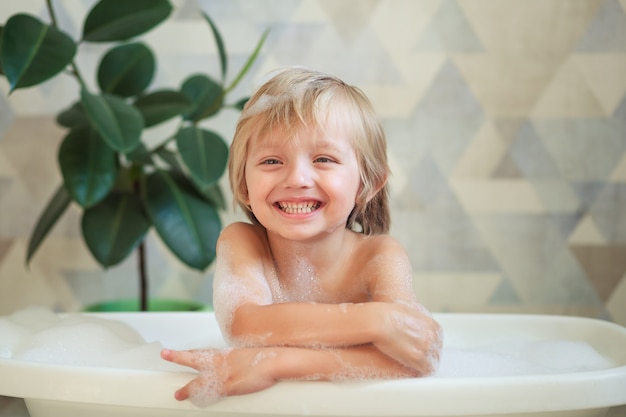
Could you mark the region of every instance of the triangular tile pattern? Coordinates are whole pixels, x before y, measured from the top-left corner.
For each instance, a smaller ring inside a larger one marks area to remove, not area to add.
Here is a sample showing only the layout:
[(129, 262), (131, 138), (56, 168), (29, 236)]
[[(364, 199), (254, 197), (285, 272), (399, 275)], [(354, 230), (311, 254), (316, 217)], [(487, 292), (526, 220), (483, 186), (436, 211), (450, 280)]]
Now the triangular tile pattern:
[(601, 6), (593, 20), (590, 24), (586, 33), (580, 40), (576, 48), (576, 52), (600, 53), (615, 52), (622, 53), (626, 53), (626, 15), (623, 8), (620, 5), (617, 0), (604, 0)]
[(492, 293), (489, 301), (491, 305), (519, 305), (522, 301), (519, 295), (515, 289), (511, 284), (510, 280), (503, 278), (502, 280), (494, 292)]
[[(235, 0), (226, 2), (175, 0), (174, 25), (186, 28), (177, 34), (154, 33), (161, 64), (154, 84), (175, 85), (193, 69), (212, 71), (218, 62), (213, 46), (180, 37), (196, 26), (203, 32), (196, 39), (211, 39), (197, 9), (207, 11), (219, 25), (228, 47), (233, 72), (241, 66), (264, 28), (272, 29), (258, 61), (236, 93), (246, 94), (269, 71), (281, 66), (301, 65), (331, 72), (362, 88), (372, 100), (385, 128), (392, 169), (392, 234), (405, 245), (413, 263), (416, 290), (424, 303), (440, 311), (541, 312), (592, 315), (626, 324), (626, 72), (626, 2), (622, 0), (347, 0)], [(76, 99), (77, 85), (68, 76), (35, 89), (0, 96), (0, 311), (33, 302), (67, 310), (103, 296), (130, 295), (136, 292), (134, 259), (106, 272), (97, 267), (80, 239), (78, 210), (71, 210), (44, 244), (28, 271), (23, 268), (24, 251), (32, 223), (60, 180), (52, 155), (64, 133), (53, 126), (53, 114)], [(195, 274), (178, 264), (154, 235), (149, 240), (152, 292), (192, 298), (200, 294), (210, 298), (210, 272)], [(59, 21), (78, 39), (82, 20), (91, 2), (55, 1)], [(8, 15), (30, 5), (32, 14), (46, 16), (40, 2), (8, 4), (0, 12), (0, 25)], [(104, 48), (89, 46), (87, 67), (94, 67)], [(234, 117), (224, 117), (214, 128), (232, 134)], [(0, 81), (1, 91), (8, 91), (5, 81)], [(236, 212), (224, 217), (238, 219)]]
[(589, 245), (572, 246), (572, 251), (594, 286), (600, 298), (605, 302), (607, 301), (619, 283), (626, 272), (626, 245), (620, 245), (603, 246)]
[(418, 41), (415, 47), (415, 51), (419, 53), (472, 53), (483, 52), (484, 50), (480, 41), (475, 34), (472, 27), (467, 20), (463, 11), (455, 0), (443, 0), (428, 26)]
[(380, 0), (347, 0), (339, 2), (332, 0), (320, 0), (319, 4), (326, 12), (333, 25), (342, 38), (349, 44), (355, 41), (364, 30), (368, 30), (371, 17), (380, 3)]

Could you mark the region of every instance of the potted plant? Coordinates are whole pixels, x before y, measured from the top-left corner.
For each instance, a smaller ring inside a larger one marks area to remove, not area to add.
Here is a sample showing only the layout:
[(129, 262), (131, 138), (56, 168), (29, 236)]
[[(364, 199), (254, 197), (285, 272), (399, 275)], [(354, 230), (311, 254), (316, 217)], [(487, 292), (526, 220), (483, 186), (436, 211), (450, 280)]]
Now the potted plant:
[[(62, 74), (69, 74), (79, 83), (80, 93), (74, 105), (58, 114), (56, 121), (68, 131), (58, 150), (58, 162), (63, 180), (42, 213), (31, 235), (26, 256), (27, 265), (51, 229), (70, 204), (77, 204), (82, 210), (81, 228), (84, 241), (97, 262), (104, 268), (116, 265), (137, 250), (141, 310), (148, 310), (148, 278), (146, 274), (145, 236), (149, 229), (154, 228), (162, 241), (181, 262), (196, 270), (205, 270), (214, 261), (216, 240), (221, 229), (219, 210), (224, 208), (224, 200), (218, 182), (227, 165), (228, 145), (218, 133), (198, 126), (227, 106), (241, 111), (247, 98), (227, 104), (228, 96), (253, 64), (267, 36), (267, 30), (261, 37), (246, 63), (230, 83), (226, 83), (228, 61), (224, 43), (216, 25), (208, 15), (203, 14), (217, 46), (220, 66), (220, 80), (205, 74), (192, 74), (177, 88), (149, 90), (156, 67), (155, 53), (139, 37), (167, 20), (174, 9), (168, 0), (100, 0), (90, 10), (83, 23), (81, 40), (75, 41), (58, 26), (51, 0), (46, 0), (50, 24), (28, 14), (13, 14), (0, 29), (0, 72), (10, 83), (10, 92), (36, 85)], [(99, 92), (90, 89), (75, 60), (82, 43), (107, 43), (111, 45), (101, 58), (95, 74)], [(144, 138), (146, 129), (176, 118), (181, 121), (178, 130), (155, 146), (148, 147)]]

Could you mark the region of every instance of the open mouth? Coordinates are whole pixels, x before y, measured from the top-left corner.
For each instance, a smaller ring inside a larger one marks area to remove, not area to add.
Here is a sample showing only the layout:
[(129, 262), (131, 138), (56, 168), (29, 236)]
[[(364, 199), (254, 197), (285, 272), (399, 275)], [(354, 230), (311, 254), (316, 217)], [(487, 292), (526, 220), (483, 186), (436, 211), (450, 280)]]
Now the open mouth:
[(307, 214), (312, 212), (316, 210), (321, 206), (321, 202), (317, 201), (307, 201), (305, 202), (279, 202), (275, 204), (280, 210), (288, 214)]

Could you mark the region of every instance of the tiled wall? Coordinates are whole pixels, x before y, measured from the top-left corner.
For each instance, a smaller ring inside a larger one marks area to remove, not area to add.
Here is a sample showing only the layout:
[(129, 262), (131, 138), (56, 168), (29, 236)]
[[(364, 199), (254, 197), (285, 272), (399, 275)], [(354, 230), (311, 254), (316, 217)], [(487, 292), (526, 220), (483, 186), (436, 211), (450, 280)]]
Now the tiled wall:
[[(176, 1), (176, 17), (148, 36), (159, 58), (157, 85), (176, 85), (193, 70), (217, 73), (215, 50), (208, 28), (196, 11), (203, 8), (217, 21), (227, 45), (233, 72), (240, 66), (266, 26), (272, 30), (256, 67), (235, 96), (246, 94), (265, 73), (278, 66), (303, 65), (334, 73), (363, 89), (373, 101), (387, 130), (392, 168), (393, 234), (405, 244), (413, 262), (416, 289), (423, 302), (434, 311), (559, 313), (608, 318), (626, 325), (626, 0), (252, 0), (214, 1)], [(78, 210), (72, 210), (55, 229), (27, 270), (24, 265), (25, 246), (34, 220), (60, 181), (54, 154), (63, 134), (54, 124), (53, 115), (76, 97), (76, 85), (67, 77), (40, 87), (0, 97), (0, 314), (34, 303), (71, 311), (96, 300), (136, 295), (135, 259), (108, 271), (100, 270), (85, 249), (78, 230)], [(150, 238), (149, 252), (152, 293), (187, 298), (210, 299), (210, 271), (199, 275), (179, 265), (155, 238)], [(54, 0), (61, 24), (78, 37), (80, 22), (93, 1)], [(20, 9), (45, 16), (44, 0), (24, 0), (0, 4), (0, 22)], [(93, 70), (102, 49), (84, 45), (81, 50), (89, 57), (78, 63), (88, 73)], [(229, 137), (237, 114), (225, 112), (213, 126)], [(241, 218), (241, 214), (226, 213), (224, 221)]]

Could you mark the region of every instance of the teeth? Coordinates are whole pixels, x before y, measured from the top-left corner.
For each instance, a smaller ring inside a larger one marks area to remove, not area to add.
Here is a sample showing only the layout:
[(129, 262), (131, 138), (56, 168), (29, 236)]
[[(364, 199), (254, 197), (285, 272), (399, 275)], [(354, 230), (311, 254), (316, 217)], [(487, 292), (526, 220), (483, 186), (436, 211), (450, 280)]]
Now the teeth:
[(279, 202), (278, 205), (283, 211), (289, 214), (305, 214), (310, 213), (319, 208), (320, 204), (319, 202), (303, 202), (299, 203), (287, 202)]

